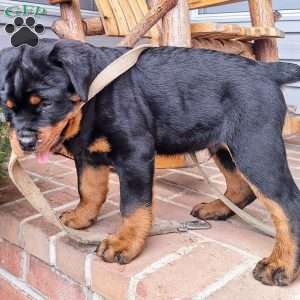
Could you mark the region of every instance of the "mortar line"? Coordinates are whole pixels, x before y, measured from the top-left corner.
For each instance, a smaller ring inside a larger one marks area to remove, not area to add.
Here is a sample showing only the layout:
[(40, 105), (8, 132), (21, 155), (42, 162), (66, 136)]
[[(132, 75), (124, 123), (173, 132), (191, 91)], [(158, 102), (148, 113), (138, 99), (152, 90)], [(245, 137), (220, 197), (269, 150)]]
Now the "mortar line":
[(238, 265), (232, 269), (223, 276), (213, 283), (209, 285), (202, 291), (198, 294), (196, 296), (192, 297), (192, 300), (204, 300), (206, 299), (213, 294), (223, 287), (228, 283), (242, 274), (255, 264), (255, 260), (253, 259), (249, 259), (244, 262)]
[(47, 300), (47, 297), (27, 286), (27, 285), (25, 282), (14, 276), (8, 272), (1, 268), (0, 269), (0, 277), (2, 277), (5, 281), (14, 286), (18, 289), (22, 291), (26, 294), (33, 298), (35, 300)]
[(172, 253), (166, 255), (161, 258), (147, 267), (143, 269), (144, 270), (140, 272), (131, 277), (131, 278), (129, 282), (127, 298), (129, 300), (135, 300), (136, 298), (136, 290), (138, 285), (140, 281), (147, 277), (149, 275), (153, 273), (167, 265), (181, 258), (185, 255), (190, 253), (190, 252), (201, 244), (207, 242), (203, 240), (199, 240), (192, 245), (186, 246), (180, 248), (176, 251)]

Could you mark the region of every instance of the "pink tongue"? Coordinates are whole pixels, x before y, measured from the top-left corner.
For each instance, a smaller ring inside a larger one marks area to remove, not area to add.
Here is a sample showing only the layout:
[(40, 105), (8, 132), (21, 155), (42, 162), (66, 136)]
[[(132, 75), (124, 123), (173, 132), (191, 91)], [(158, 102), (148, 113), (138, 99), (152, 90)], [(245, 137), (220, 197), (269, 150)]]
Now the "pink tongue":
[(36, 156), (37, 159), (40, 164), (44, 164), (48, 163), (49, 159), (49, 153), (47, 152), (43, 153), (37, 153)]

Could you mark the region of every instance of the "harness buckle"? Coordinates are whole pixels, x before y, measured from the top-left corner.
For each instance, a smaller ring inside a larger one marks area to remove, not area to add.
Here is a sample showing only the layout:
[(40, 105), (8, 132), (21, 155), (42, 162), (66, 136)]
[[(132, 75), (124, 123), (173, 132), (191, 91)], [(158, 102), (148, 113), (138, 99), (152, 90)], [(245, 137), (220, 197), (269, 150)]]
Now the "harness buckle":
[(195, 220), (193, 221), (181, 222), (177, 229), (180, 232), (186, 232), (190, 230), (206, 230), (211, 228), (211, 224), (205, 220)]

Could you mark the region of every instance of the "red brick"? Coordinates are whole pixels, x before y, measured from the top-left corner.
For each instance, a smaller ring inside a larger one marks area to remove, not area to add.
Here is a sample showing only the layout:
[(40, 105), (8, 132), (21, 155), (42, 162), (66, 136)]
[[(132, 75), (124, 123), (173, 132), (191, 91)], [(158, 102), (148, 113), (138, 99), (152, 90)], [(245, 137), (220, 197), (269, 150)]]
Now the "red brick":
[(210, 221), (212, 228), (209, 230), (198, 231), (197, 233), (201, 236), (210, 238), (245, 251), (250, 254), (255, 255), (261, 257), (265, 257), (270, 255), (275, 240), (257, 231), (251, 227), (245, 228), (229, 222), (219, 221)]
[[(177, 195), (184, 192), (185, 189), (176, 185), (175, 184), (164, 179), (164, 177), (162, 178), (156, 178), (154, 185), (154, 197), (158, 196), (167, 199), (172, 198)], [(172, 174), (174, 173), (169, 173)]]
[(77, 191), (73, 189), (66, 187), (62, 189), (47, 193), (45, 196), (49, 202), (50, 206), (55, 208), (61, 206), (79, 199), (79, 195)]
[(70, 159), (69, 159), (61, 155), (51, 154), (49, 157), (49, 161), (52, 162), (66, 163), (67, 162), (72, 160)]
[(298, 280), (290, 286), (286, 288), (279, 287), (269, 286), (264, 285), (254, 279), (252, 275), (252, 270), (250, 269), (244, 273), (240, 276), (234, 279), (222, 288), (217, 291), (206, 299), (213, 300), (226, 300), (230, 299), (235, 300), (243, 299), (252, 300), (262, 299), (269, 300), (286, 300), (284, 299), (296, 300), (300, 295), (300, 284), (299, 280)]
[(95, 246), (81, 244), (67, 237), (61, 237), (56, 242), (56, 265), (58, 269), (67, 275), (74, 280), (82, 284), (85, 283), (85, 263), (86, 257), (89, 253), (93, 253), (97, 247)]
[(25, 169), (29, 171), (40, 175), (41, 176), (51, 177), (59, 175), (71, 171), (69, 170), (71, 169), (62, 167), (50, 162), (47, 164), (39, 164), (35, 158), (34, 158), (23, 161), (22, 160), (22, 165)]
[(191, 209), (196, 205), (203, 202), (210, 202), (214, 200), (215, 200), (215, 198), (197, 193), (192, 191), (184, 191), (183, 193), (179, 195), (174, 198), (171, 200), (179, 204), (183, 204), (187, 206)]
[(154, 210), (154, 215), (155, 217), (160, 219), (169, 220), (186, 221), (195, 220), (195, 218), (190, 215), (190, 210), (185, 208), (179, 207), (173, 204), (166, 202), (158, 200), (155, 201)]
[[(87, 254), (95, 251), (96, 246), (87, 246), (74, 241), (67, 237), (63, 237), (56, 240), (56, 265), (59, 270), (66, 274), (74, 280), (81, 283), (84, 283), (85, 263), (85, 259)], [(100, 217), (116, 209), (116, 207), (110, 203), (106, 202), (101, 210)], [(99, 220), (97, 226), (101, 227), (104, 231), (103, 224), (104, 220)], [(110, 217), (110, 224), (107, 223), (107, 225), (113, 225), (112, 219)], [(92, 226), (93, 230), (97, 230), (94, 227)]]
[[(64, 174), (58, 175), (53, 177), (52, 179), (57, 182), (61, 184), (63, 184), (73, 188), (77, 188), (77, 176), (75, 172), (74, 170), (74, 172), (66, 175)], [(69, 171), (70, 173), (70, 170)]]
[(85, 299), (85, 296), (80, 286), (72, 281), (62, 274), (47, 265), (36, 258), (31, 256), (29, 260), (29, 268), (27, 276), (28, 283), (33, 287), (51, 299), (60, 300), (78, 300)]
[(22, 245), (26, 251), (31, 254), (48, 263), (50, 259), (49, 256), (49, 238), (54, 235), (58, 234), (61, 230), (59, 228), (49, 223), (42, 217), (23, 224), (22, 228), (23, 238)]
[(23, 196), (17, 189), (13, 184), (12, 182), (9, 182), (8, 185), (7, 185), (0, 190), (0, 195), (1, 193), (0, 200), (0, 205), (3, 204), (17, 200), (23, 198)]
[(51, 181), (43, 179), (39, 179), (35, 182), (38, 187), (42, 192), (46, 192), (53, 189), (60, 187), (59, 185)]
[(19, 228), (20, 222), (26, 218), (36, 215), (38, 215), (38, 212), (25, 200), (17, 203), (14, 203), (8, 206), (2, 207), (0, 210), (0, 236), (13, 243), (19, 245)]
[(173, 171), (172, 169), (156, 169), (155, 172), (155, 177), (157, 178), (165, 176), (170, 174), (174, 172)]
[(117, 264), (111, 264), (103, 262), (101, 259), (95, 256), (92, 263), (92, 289), (100, 295), (108, 299), (119, 300), (127, 299), (127, 295), (129, 282), (132, 276), (142, 271), (147, 267), (158, 260), (162, 257), (175, 251), (184, 246), (189, 246), (195, 243), (195, 240), (190, 238), (187, 234), (177, 234), (171, 235), (159, 236), (155, 236), (148, 239), (146, 246), (142, 254), (128, 265), (121, 266)]
[(246, 259), (242, 257), (237, 253), (213, 243), (203, 243), (199, 245), (189, 253), (170, 263), (153, 273), (146, 276), (146, 278), (140, 282), (138, 292), (142, 290), (142, 294), (136, 299), (176, 299), (189, 298), (198, 293), (206, 287), (211, 284), (231, 270), (235, 265), (240, 263)]
[(0, 278), (0, 299), (5, 300), (34, 300), (30, 296), (19, 290), (8, 282), (7, 281)]
[(22, 249), (4, 240), (3, 239), (0, 243), (0, 266), (12, 274), (17, 277), (20, 277), (22, 272), (21, 268), (22, 258)]
[(11, 184), (11, 182), (9, 178), (7, 177), (1, 177), (0, 184), (0, 191), (4, 190), (5, 188)]
[[(161, 179), (161, 181), (166, 182), (170, 184), (176, 185), (182, 188), (186, 188), (195, 191), (199, 191), (200, 193), (204, 193), (213, 194), (213, 193), (208, 186), (204, 181), (198, 178), (190, 176), (189, 175), (176, 173), (177, 174), (172, 174), (165, 177)], [(223, 191), (225, 190), (225, 186), (221, 184), (215, 183), (217, 187)]]

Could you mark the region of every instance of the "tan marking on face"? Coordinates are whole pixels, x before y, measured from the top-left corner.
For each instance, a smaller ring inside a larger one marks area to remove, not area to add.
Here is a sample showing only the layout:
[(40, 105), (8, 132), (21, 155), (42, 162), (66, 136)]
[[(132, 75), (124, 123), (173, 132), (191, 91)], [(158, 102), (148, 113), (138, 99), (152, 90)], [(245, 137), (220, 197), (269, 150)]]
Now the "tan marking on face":
[(36, 95), (31, 95), (29, 100), (30, 104), (35, 105), (37, 105), (41, 103), (41, 99), (40, 97)]
[(39, 140), (37, 147), (37, 152), (39, 153), (50, 152), (51, 148), (58, 142), (61, 136), (62, 132), (66, 127), (71, 119), (77, 118), (77, 114), (80, 114), (80, 110), (82, 106), (79, 104), (74, 107), (73, 111), (68, 114), (65, 118), (51, 127), (45, 127), (40, 129), (38, 138)]
[(9, 99), (5, 102), (5, 105), (10, 109), (11, 109), (15, 107), (15, 102), (14, 104), (13, 100)]
[(91, 153), (98, 152), (106, 153), (111, 151), (111, 146), (107, 140), (106, 138), (97, 138), (88, 149)]
[(68, 226), (76, 229), (80, 229), (85, 228), (91, 225), (94, 220), (99, 214), (101, 208), (106, 199), (108, 191), (109, 170), (109, 166), (99, 166), (95, 167), (89, 166), (85, 166), (80, 176), (79, 181), (80, 203), (73, 211), (63, 214), (61, 219), (64, 224)]

